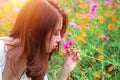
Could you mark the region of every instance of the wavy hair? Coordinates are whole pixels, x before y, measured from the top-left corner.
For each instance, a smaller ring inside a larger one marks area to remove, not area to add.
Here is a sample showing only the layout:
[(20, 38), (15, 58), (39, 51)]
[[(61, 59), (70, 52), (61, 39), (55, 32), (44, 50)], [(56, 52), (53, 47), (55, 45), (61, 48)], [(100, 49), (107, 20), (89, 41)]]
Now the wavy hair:
[[(29, 0), (23, 7), (19, 13), (16, 19), (14, 26), (11, 31), (9, 36), (13, 38), (14, 39), (18, 39), (20, 40), (19, 44), (17, 44), (18, 51), (17, 52), (15, 55), (14, 53), (14, 58), (12, 58), (11, 63), (15, 65), (16, 64), (18, 59), (22, 59), (24, 56), (27, 60), (27, 63), (26, 61), (27, 66), (26, 73), (29, 78), (30, 76), (32, 80), (43, 80), (46, 73), (47, 73), (48, 69), (48, 63), (53, 53), (57, 53), (59, 46), (54, 50), (50, 53), (49, 54), (45, 52), (46, 50), (46, 40), (49, 33), (54, 31), (54, 30), (56, 26), (59, 21), (59, 17), (62, 17), (63, 21), (62, 25), (61, 36), (62, 36), (62, 38), (66, 31), (68, 23), (68, 16), (66, 12), (53, 0)], [(15, 72), (19, 65), (14, 66), (12, 65), (11, 67), (15, 75), (16, 74), (17, 76), (17, 72)], [(21, 53), (19, 56), (18, 52), (19, 53)], [(52, 38), (52, 33), (51, 36)]]

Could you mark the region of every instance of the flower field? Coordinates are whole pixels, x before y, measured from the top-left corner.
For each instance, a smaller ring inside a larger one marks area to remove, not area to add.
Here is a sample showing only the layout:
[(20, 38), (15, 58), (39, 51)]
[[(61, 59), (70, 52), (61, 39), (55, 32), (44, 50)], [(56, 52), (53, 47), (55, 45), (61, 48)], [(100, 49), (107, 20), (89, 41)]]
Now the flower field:
[[(120, 80), (120, 1), (118, 0), (58, 0), (60, 5), (68, 12), (69, 18), (69, 23), (67, 31), (65, 35), (61, 44), (60, 50), (58, 54), (52, 57), (50, 62), (48, 76), (49, 80), (57, 80), (57, 78), (59, 74), (62, 67), (62, 63), (66, 48), (76, 47), (79, 51), (80, 49), (81, 60), (79, 60), (77, 64), (75, 69), (69, 74), (68, 80)], [(13, 25), (17, 15), (21, 7), (25, 1), (23, 0), (9, 0), (6, 2), (0, 0), (0, 36), (4, 36), (8, 34)]]

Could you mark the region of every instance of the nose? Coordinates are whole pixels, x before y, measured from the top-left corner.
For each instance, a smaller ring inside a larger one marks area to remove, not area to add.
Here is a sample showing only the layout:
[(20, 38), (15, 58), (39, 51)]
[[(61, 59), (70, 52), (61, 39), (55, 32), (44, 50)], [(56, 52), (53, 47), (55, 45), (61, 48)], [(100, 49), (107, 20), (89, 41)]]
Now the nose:
[(59, 35), (56, 41), (59, 42), (61, 42), (62, 41), (61, 36), (62, 35)]

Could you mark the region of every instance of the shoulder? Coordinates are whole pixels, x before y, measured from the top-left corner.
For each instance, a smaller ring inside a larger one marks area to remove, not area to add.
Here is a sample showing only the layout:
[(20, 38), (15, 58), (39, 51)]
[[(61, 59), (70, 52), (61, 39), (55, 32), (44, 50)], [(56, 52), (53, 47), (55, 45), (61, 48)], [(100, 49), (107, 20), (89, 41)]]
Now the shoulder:
[(0, 39), (0, 68), (3, 72), (6, 61), (6, 56), (5, 45), (4, 41)]
[(0, 54), (2, 49), (3, 52), (3, 50), (6, 51), (8, 50), (8, 46), (9, 44), (12, 45), (11, 43), (13, 40), (14, 39), (8, 36), (3, 36), (5, 37), (0, 37)]
[(0, 39), (0, 56), (1, 56), (5, 49), (3, 48), (5, 48), (5, 44), (3, 40)]
[(5, 50), (5, 44), (4, 40), (0, 37), (0, 56)]
[(0, 64), (2, 64), (4, 62), (5, 58), (5, 45), (3, 40), (0, 40)]

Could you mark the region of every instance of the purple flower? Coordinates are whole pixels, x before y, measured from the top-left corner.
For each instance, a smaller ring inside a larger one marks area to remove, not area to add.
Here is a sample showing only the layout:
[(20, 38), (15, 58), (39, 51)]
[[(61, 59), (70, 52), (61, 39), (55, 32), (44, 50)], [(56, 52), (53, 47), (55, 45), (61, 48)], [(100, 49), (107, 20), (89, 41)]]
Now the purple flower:
[(96, 13), (96, 9), (95, 8), (91, 8), (93, 9), (90, 9), (90, 14), (94, 15)]
[(108, 1), (104, 1), (104, 5), (107, 5), (112, 4), (112, 0), (106, 0)]
[(71, 38), (68, 42), (64, 42), (63, 46), (62, 47), (63, 50), (66, 50), (70, 48), (73, 44), (73, 40)]
[(70, 24), (75, 28), (80, 29), (82, 28), (78, 25), (72, 22)]
[(99, 2), (95, 2), (91, 1), (89, 6), (90, 8), (90, 14), (89, 12), (90, 16), (90, 19), (94, 19), (96, 17), (94, 16), (97, 10), (99, 4), (97, 3)]
[(103, 35), (102, 38), (102, 40), (109, 40), (109, 37), (105, 35)]
[(99, 5), (98, 2), (95, 2), (91, 1), (89, 7), (91, 8), (89, 9), (95, 8), (95, 10), (98, 6)]
[(95, 15), (90, 15), (90, 19), (94, 19), (95, 17)]
[(72, 33), (68, 32), (67, 31), (66, 36), (70, 36), (70, 34)]
[(113, 4), (113, 0), (106, 0), (105, 2), (104, 0), (104, 5), (108, 5), (112, 5), (112, 10), (113, 9), (117, 8), (115, 7), (116, 6), (111, 4)]
[(62, 42), (65, 43), (66, 42), (65, 38), (62, 38)]

